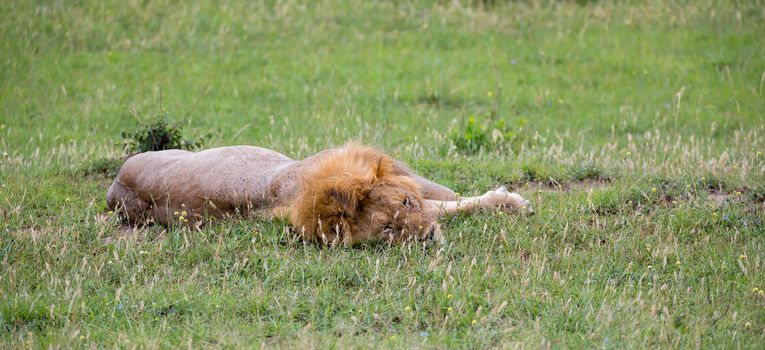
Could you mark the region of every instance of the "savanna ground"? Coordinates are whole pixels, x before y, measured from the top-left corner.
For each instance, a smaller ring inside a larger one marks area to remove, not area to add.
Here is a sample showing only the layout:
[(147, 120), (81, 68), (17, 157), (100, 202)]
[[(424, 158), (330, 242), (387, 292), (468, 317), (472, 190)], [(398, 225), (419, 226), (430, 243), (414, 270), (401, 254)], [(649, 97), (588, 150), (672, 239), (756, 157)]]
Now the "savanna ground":
[[(84, 347), (313, 346), (502, 348), (529, 347), (643, 348), (648, 347), (765, 348), (765, 216), (765, 117), (765, 5), (760, 1), (539, 2), (487, 3), (380, 1), (270, 1), (237, 3), (153, 1), (2, 1), (0, 8), (0, 347)], [(128, 236), (106, 211), (104, 196), (123, 151), (121, 132), (136, 130), (137, 119), (164, 114), (172, 121), (184, 120), (184, 133), (190, 137), (215, 132), (205, 146), (255, 144), (299, 158), (354, 138), (377, 146), (406, 161), (419, 172), (464, 194), (478, 194), (505, 183), (532, 201), (537, 215), (482, 214), (441, 220), (449, 243), (443, 249), (376, 245), (332, 250), (301, 242), (285, 232), (286, 223), (262, 219), (233, 221), (194, 229), (148, 227)]]

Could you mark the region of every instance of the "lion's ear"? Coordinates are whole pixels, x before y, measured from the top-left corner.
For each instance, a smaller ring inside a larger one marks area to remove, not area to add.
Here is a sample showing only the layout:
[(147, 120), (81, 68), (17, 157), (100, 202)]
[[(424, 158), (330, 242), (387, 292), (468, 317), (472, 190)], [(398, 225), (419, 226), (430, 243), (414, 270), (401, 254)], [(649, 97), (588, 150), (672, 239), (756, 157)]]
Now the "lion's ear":
[(389, 157), (385, 156), (381, 156), (376, 163), (376, 165), (373, 170), (374, 170), (375, 178), (380, 179), (385, 178), (394, 173), (395, 167), (395, 162)]

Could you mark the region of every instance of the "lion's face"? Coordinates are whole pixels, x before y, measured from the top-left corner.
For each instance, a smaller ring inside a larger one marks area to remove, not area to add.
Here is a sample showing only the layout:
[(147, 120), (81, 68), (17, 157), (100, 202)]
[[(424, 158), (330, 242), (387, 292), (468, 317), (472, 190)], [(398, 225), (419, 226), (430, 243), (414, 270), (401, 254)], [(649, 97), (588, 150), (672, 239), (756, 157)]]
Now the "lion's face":
[(426, 213), (418, 184), (412, 179), (397, 172), (393, 160), (389, 157), (372, 149), (359, 147), (348, 147), (322, 163), (313, 171), (308, 173), (303, 182), (303, 187), (292, 207), (291, 219), (294, 226), (305, 239), (323, 242), (334, 245), (338, 243), (351, 244), (369, 240), (381, 240), (393, 243), (434, 239), (441, 240), (440, 228), (432, 217)]
[(409, 241), (421, 241), (433, 238), (434, 235), (440, 235), (440, 230), (435, 220), (424, 212), (424, 204), (417, 188), (412, 188), (407, 185), (382, 183), (372, 187), (370, 191), (360, 203), (356, 217), (356, 234), (351, 237), (351, 243), (366, 240), (382, 240), (388, 242), (402, 243)]

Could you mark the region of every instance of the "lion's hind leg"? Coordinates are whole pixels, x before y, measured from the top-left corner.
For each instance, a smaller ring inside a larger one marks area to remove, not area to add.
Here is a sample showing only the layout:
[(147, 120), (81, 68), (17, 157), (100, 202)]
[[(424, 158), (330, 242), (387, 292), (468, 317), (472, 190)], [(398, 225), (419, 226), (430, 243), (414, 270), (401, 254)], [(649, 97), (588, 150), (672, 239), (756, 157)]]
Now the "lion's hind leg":
[(458, 196), (456, 193), (447, 187), (429, 180), (417, 174), (406, 166), (407, 165), (400, 161), (396, 161), (396, 169), (402, 174), (411, 178), (420, 185), (423, 198), (427, 200), (435, 200), (444, 201), (457, 200)]

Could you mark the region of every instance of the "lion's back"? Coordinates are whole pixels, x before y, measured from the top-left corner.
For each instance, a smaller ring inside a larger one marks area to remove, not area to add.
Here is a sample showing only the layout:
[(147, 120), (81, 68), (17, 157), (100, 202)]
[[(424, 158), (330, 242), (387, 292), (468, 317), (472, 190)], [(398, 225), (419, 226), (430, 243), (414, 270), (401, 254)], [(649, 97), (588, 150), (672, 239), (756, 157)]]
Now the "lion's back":
[(264, 197), (275, 173), (285, 166), (294, 161), (277, 152), (254, 146), (232, 146), (209, 149), (197, 153), (179, 150), (169, 150), (137, 154), (127, 160), (118, 173), (116, 181), (138, 192), (141, 197), (146, 198), (192, 201), (196, 198), (210, 198), (234, 204)]

